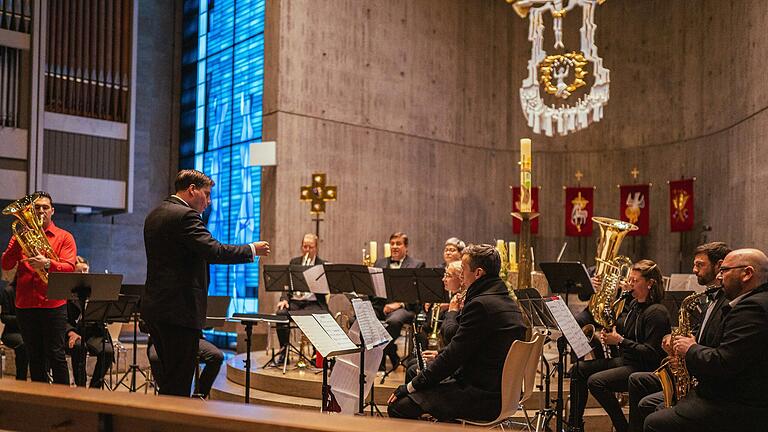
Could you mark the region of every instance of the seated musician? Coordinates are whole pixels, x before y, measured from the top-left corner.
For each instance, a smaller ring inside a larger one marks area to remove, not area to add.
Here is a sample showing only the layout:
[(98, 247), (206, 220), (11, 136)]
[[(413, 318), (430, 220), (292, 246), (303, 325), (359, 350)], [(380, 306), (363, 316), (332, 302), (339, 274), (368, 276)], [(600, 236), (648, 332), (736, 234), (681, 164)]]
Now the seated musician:
[(689, 373), (697, 378), (698, 384), (682, 399), (674, 407), (657, 411), (647, 417), (644, 424), (644, 432), (662, 432), (754, 431), (765, 430), (768, 423), (768, 320), (768, 258), (763, 251), (755, 249), (739, 249), (728, 254), (719, 269), (718, 277), (721, 281), (724, 293), (729, 302), (722, 308), (723, 318), (720, 332), (716, 335), (712, 347), (696, 343), (694, 336), (676, 336), (673, 342), (675, 354), (684, 359)]
[[(112, 341), (103, 323), (81, 323), (81, 307), (78, 302), (70, 301), (67, 304), (68, 323), (66, 332), (68, 350), (71, 356), (73, 373), (76, 385), (82, 387), (86, 386), (85, 356), (83, 344), (90, 355), (96, 356), (97, 360), (89, 386), (91, 388), (101, 388), (104, 383), (104, 377), (109, 366), (113, 361), (114, 355)], [(76, 256), (75, 272), (89, 273), (89, 262), (81, 256)]]
[[(400, 302), (387, 302), (387, 299), (375, 297), (371, 301), (378, 318), (385, 321), (387, 330), (394, 340), (384, 348), (384, 354), (390, 359), (393, 369), (399, 365), (400, 361), (395, 341), (399, 336), (404, 324), (413, 322), (419, 305), (406, 305)], [(391, 256), (379, 259), (375, 262), (374, 267), (395, 269), (404, 268), (422, 268), (426, 267), (425, 263), (408, 255), (408, 236), (402, 232), (395, 232), (390, 236), (389, 243)], [(382, 366), (384, 366), (384, 358), (382, 358)]]
[(501, 408), (501, 378), (506, 357), (513, 342), (524, 338), (526, 330), (521, 312), (516, 302), (510, 297), (505, 284), (499, 277), (501, 260), (497, 250), (492, 245), (470, 245), (464, 249), (462, 257), (462, 280), (468, 285), (462, 311), (458, 321), (458, 329), (448, 345), (433, 361), (410, 382), (399, 386), (389, 398), (388, 413), (390, 417), (416, 419), (427, 413), (441, 421), (447, 421), (459, 418), (482, 420), (491, 420), (498, 416)]
[[(286, 316), (290, 312), (301, 310), (323, 312), (327, 312), (327, 303), (324, 295), (319, 295), (309, 292), (302, 292), (296, 291), (290, 294), (286, 292), (282, 295), (280, 300), (277, 305), (277, 309), (276, 314)], [(324, 264), (326, 262), (317, 255), (318, 248), (317, 241), (318, 239), (316, 235), (309, 233), (304, 235), (301, 246), (302, 252), (301, 256), (295, 257), (290, 260), (290, 265), (298, 265), (311, 266)], [(285, 349), (289, 340), (290, 332), (288, 324), (277, 324), (277, 335), (282, 351), (275, 361), (279, 364), (283, 363), (285, 358)]]
[[(0, 320), (5, 325), (0, 339), (4, 345), (14, 350), (15, 357), (16, 377), (17, 380), (26, 381), (28, 374), (28, 361), (27, 354), (17, 319), (16, 315), (15, 298), (15, 279), (0, 289)], [(1, 286), (5, 282), (0, 282)]]
[[(204, 364), (203, 368), (200, 372), (197, 382), (197, 395), (203, 398), (207, 398), (218, 374), (224, 360), (224, 356), (223, 352), (209, 341), (201, 337), (198, 343), (198, 360)], [(148, 345), (147, 354), (152, 372), (156, 383), (162, 382), (162, 377), (163, 373), (162, 364), (158, 357), (156, 349), (150, 337), (148, 341)]]
[[(451, 294), (451, 300), (445, 311), (441, 313), (441, 321), (439, 331), (441, 341), (443, 347), (447, 346), (450, 342), (458, 328), (458, 316), (463, 306), (463, 295), (461, 275), (461, 261), (453, 261), (447, 265), (443, 278), (444, 288)], [(419, 369), (419, 364), (416, 358), (411, 358), (406, 365), (406, 383), (410, 382), (418, 373)], [(438, 350), (434, 349), (425, 349), (421, 351), (425, 366), (430, 363), (438, 355)], [(425, 331), (430, 332), (432, 323), (427, 322)], [(420, 346), (425, 347), (422, 340), (419, 340)]]
[(576, 364), (571, 370), (569, 431), (583, 431), (583, 414), (587, 403), (588, 389), (608, 414), (617, 432), (624, 432), (628, 430), (628, 424), (614, 393), (627, 391), (629, 375), (634, 372), (655, 370), (665, 356), (661, 346), (662, 338), (671, 331), (669, 311), (661, 304), (664, 293), (662, 274), (657, 264), (650, 260), (641, 260), (632, 266), (626, 291), (630, 289), (633, 299), (626, 308), (626, 313), (620, 317), (616, 329), (601, 331), (600, 336), (602, 342), (610, 346), (619, 346), (619, 356), (611, 358), (582, 361)]
[[(656, 374), (652, 372), (638, 372), (630, 375), (628, 387), (629, 391), (629, 431), (641, 432), (645, 418), (651, 413), (665, 406), (661, 383)], [(711, 242), (697, 247), (694, 252), (693, 272), (696, 276), (698, 284), (705, 287), (715, 286), (721, 284), (717, 277), (724, 258), (732, 250), (723, 242)], [(696, 334), (698, 343), (705, 346), (712, 346), (721, 326), (722, 316), (722, 308), (728, 301), (721, 289), (711, 295), (711, 301), (708, 302), (702, 322), (691, 323), (694, 327), (693, 334)], [(662, 344), (667, 355), (673, 354), (670, 335), (666, 335)], [(676, 357), (670, 357), (671, 361), (675, 361)]]
[(445, 242), (443, 254), (443, 263), (440, 264), (440, 267), (447, 267), (450, 263), (455, 262), (460, 262), (461, 258), (461, 253), (465, 246), (465, 243), (461, 240), (455, 237), (451, 237)]

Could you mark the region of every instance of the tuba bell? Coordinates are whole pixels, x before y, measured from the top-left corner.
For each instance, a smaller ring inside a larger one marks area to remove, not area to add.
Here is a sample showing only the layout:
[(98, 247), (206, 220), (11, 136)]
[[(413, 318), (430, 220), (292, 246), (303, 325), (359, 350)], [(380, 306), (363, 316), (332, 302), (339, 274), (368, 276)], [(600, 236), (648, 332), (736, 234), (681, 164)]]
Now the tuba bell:
[[(39, 255), (43, 255), (52, 260), (58, 261), (58, 257), (49, 243), (42, 226), (42, 220), (36, 213), (34, 209), (34, 202), (43, 195), (35, 193), (26, 196), (13, 202), (4, 208), (2, 212), (3, 215), (10, 215), (18, 218), (11, 224), (11, 230), (16, 239), (19, 243), (24, 253), (27, 257), (33, 257)], [(46, 284), (48, 281), (48, 273), (44, 270), (36, 270), (39, 276)]]
[(588, 304), (588, 308), (594, 319), (599, 325), (607, 329), (613, 327), (618, 316), (616, 312), (617, 306), (623, 307), (623, 302), (615, 304), (621, 283), (627, 279), (633, 263), (627, 257), (618, 255), (619, 248), (624, 237), (630, 232), (638, 229), (637, 226), (623, 221), (601, 217), (593, 217), (592, 220), (600, 226), (600, 237), (597, 248), (595, 275), (600, 281), (600, 286), (592, 296)]

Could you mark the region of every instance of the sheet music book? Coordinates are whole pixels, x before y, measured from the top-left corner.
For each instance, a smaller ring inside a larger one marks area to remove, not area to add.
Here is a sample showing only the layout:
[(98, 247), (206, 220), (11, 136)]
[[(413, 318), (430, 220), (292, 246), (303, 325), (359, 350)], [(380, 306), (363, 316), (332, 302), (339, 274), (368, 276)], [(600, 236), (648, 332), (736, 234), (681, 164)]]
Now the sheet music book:
[(349, 353), (358, 352), (359, 348), (354, 344), (339, 326), (330, 314), (324, 312), (323, 314), (301, 315), (292, 315), (291, 318), (299, 327), (301, 331), (305, 334), (317, 351), (324, 357), (334, 356)]
[(309, 288), (310, 292), (317, 294), (330, 294), (329, 288), (323, 265), (317, 265), (307, 268), (303, 273), (304, 277)]
[(378, 319), (370, 301), (363, 301), (357, 298), (352, 300), (352, 305), (357, 319), (355, 323), (359, 326), (363, 335), (367, 351), (372, 349), (380, 345), (387, 344), (392, 338)]
[(553, 297), (546, 299), (545, 303), (573, 350), (577, 357), (581, 358), (590, 352), (592, 348), (589, 344), (589, 342), (581, 328), (568, 308), (560, 297)]
[(374, 267), (368, 267), (368, 270), (371, 276), (373, 283), (376, 297), (387, 298), (386, 291), (385, 281), (383, 273), (383, 269)]
[[(360, 354), (347, 354), (336, 357), (336, 362), (329, 379), (329, 383), (336, 398), (342, 409), (341, 414), (355, 415), (359, 406), (358, 400), (359, 396), (359, 384)], [(365, 372), (366, 376), (363, 399), (367, 399), (370, 392), (380, 363), (383, 356), (384, 344), (379, 346), (367, 349), (365, 355)], [(350, 339), (359, 342), (359, 331), (358, 320), (353, 325), (349, 332)]]

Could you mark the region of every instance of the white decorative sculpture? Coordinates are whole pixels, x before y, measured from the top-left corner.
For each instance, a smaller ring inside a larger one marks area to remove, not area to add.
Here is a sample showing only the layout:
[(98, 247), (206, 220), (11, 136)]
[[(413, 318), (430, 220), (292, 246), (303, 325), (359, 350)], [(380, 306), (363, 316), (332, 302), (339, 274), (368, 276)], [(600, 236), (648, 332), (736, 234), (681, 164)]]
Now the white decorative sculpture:
[[(595, 7), (601, 4), (606, 0), (506, 0), (522, 18), (529, 17), (529, 39), (532, 44), (531, 57), (528, 63), (528, 77), (523, 81), (520, 91), (522, 108), (529, 125), (535, 133), (543, 133), (550, 137), (555, 134), (564, 135), (585, 128), (594, 122), (600, 121), (603, 116), (603, 107), (607, 104), (609, 97), (609, 70), (603, 67), (594, 42), (595, 31), (594, 14)], [(580, 51), (574, 51), (561, 54), (547, 55), (543, 47), (544, 13), (549, 12), (553, 17), (554, 49), (559, 50), (565, 48), (562, 39), (562, 19), (576, 7), (581, 7), (582, 25), (580, 32)], [(577, 88), (587, 85), (584, 79), (588, 72), (583, 69), (588, 63), (592, 64), (594, 82), (589, 92), (572, 103), (569, 99)], [(542, 86), (545, 92), (556, 97), (563, 105), (546, 104), (541, 94)], [(573, 75), (572, 81), (568, 84), (567, 77)]]

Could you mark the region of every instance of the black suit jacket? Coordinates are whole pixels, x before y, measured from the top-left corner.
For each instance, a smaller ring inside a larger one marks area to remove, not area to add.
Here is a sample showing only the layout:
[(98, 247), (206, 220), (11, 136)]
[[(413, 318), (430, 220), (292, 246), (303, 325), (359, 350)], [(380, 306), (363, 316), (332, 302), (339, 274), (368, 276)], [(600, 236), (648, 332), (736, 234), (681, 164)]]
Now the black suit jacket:
[[(458, 320), (459, 326), (450, 342), (428, 367), (411, 381), (416, 392), (409, 396), (429, 413), (457, 413), (474, 411), (478, 418), (494, 418), (499, 412), (501, 397), (501, 378), (507, 354), (512, 343), (525, 337), (526, 329), (519, 306), (509, 295), (506, 285), (499, 277), (486, 275), (477, 280), (468, 288), (463, 309)], [(454, 377), (458, 383), (457, 392), (428, 391), (447, 377)]]
[(207, 293), (209, 282), (209, 264), (232, 264), (253, 262), (253, 257), (250, 245), (229, 245), (223, 244), (214, 239), (204, 224), (199, 213), (176, 198), (172, 196), (167, 198), (145, 218), (144, 237), (147, 260), (147, 270), (146, 291), (141, 303), (141, 314), (146, 321), (155, 324), (169, 324), (188, 328), (201, 329), (205, 326), (207, 305)]
[[(388, 299), (377, 297), (373, 297), (371, 301), (378, 318), (384, 320), (386, 316), (383, 311), (384, 307), (389, 301)], [(426, 262), (413, 258), (408, 255), (406, 255), (401, 264), (401, 268), (426, 268)], [(374, 263), (374, 267), (384, 269), (389, 268), (390, 258), (380, 258)], [(408, 304), (405, 308), (411, 312), (418, 313), (418, 304)]]
[[(318, 304), (322, 307), (327, 310), (327, 303), (325, 295), (321, 294), (315, 294), (316, 299)], [(303, 260), (303, 256), (301, 256), (292, 258), (289, 262), (290, 265), (302, 265)], [(318, 256), (316, 256), (315, 261), (315, 265), (321, 265), (327, 262)], [(288, 292), (281, 293), (280, 301), (284, 300), (286, 301), (290, 300)]]
[[(407, 254), (402, 263), (400, 268), (426, 268), (426, 262), (413, 258)], [(390, 258), (380, 258), (375, 262), (374, 267), (381, 268), (389, 268)]]
[(675, 409), (681, 416), (698, 420), (701, 424), (723, 430), (727, 430), (738, 423), (740, 430), (763, 430), (768, 422), (768, 331), (768, 284), (764, 284), (743, 298), (728, 313), (727, 306), (723, 315), (721, 336), (712, 348), (697, 344), (688, 349), (685, 359), (689, 372), (698, 378), (699, 383), (692, 395), (679, 402)]

